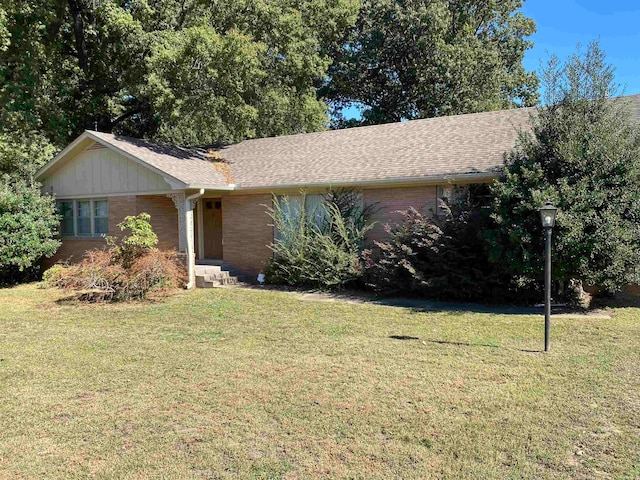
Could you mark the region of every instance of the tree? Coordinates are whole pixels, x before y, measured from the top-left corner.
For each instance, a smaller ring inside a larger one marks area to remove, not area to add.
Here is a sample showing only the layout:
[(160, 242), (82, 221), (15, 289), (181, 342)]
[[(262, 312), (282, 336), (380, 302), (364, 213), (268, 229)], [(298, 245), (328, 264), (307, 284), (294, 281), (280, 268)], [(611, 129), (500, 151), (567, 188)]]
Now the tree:
[(527, 72), (522, 65), (523, 54), (532, 44), (525, 38), (535, 32), (535, 23), (518, 11), (523, 0), (431, 0), (364, 0), (354, 28), (341, 41), (332, 43), (328, 53), (334, 60), (329, 70), (329, 81), (319, 92), (329, 100), (339, 120), (342, 108), (354, 105), (361, 107), (363, 119), (359, 124), (374, 124), (413, 119), (493, 110), (537, 103), (538, 80), (534, 72)]
[(0, 180), (0, 278), (3, 282), (14, 280), (22, 272), (34, 266), (41, 257), (53, 255), (61, 243), (55, 238), (59, 225), (59, 221), (55, 211), (55, 204), (53, 198), (41, 195), (38, 186), (19, 179), (12, 179), (5, 174)]
[(493, 215), (498, 227), (490, 233), (494, 260), (509, 264), (522, 279), (536, 282), (542, 278), (544, 237), (537, 210), (547, 200), (552, 201), (559, 209), (553, 244), (554, 277), (562, 281), (577, 279), (610, 291), (615, 291), (638, 280), (636, 269), (640, 263), (640, 132), (637, 115), (637, 98), (629, 97), (611, 98), (617, 91), (613, 70), (607, 63), (598, 43), (594, 41), (583, 54), (580, 50), (563, 63), (554, 57), (544, 71), (545, 103), (531, 118), (532, 131), (522, 133), (516, 147), (506, 158), (505, 177), (494, 185)]
[(251, 137), (293, 133), (323, 129), (327, 121), (325, 104), (315, 96), (314, 82), (324, 77), (330, 61), (321, 52), (323, 44), (335, 40), (343, 29), (354, 21), (357, 6), (352, 0), (263, 0), (137, 0), (129, 2), (70, 0), (0, 0), (0, 130), (5, 130), (13, 117), (19, 116), (24, 131), (41, 131), (56, 147), (62, 147), (83, 130), (93, 128), (136, 136), (168, 140), (182, 144), (222, 143)]

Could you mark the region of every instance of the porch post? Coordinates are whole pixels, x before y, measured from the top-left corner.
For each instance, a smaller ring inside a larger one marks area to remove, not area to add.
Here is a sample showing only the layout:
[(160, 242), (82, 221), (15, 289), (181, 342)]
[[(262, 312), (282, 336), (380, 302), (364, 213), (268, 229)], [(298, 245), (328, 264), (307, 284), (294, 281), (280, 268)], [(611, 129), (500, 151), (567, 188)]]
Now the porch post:
[(184, 192), (177, 192), (166, 195), (172, 199), (178, 211), (178, 235), (179, 253), (185, 254), (188, 279), (187, 288), (191, 288), (195, 280), (194, 264), (195, 266), (194, 237), (193, 208), (191, 199), (187, 198)]
[(205, 255), (204, 254), (204, 220), (203, 216), (204, 202), (202, 198), (197, 199), (197, 221), (199, 237), (198, 246), (199, 246), (198, 257), (200, 259), (204, 259)]

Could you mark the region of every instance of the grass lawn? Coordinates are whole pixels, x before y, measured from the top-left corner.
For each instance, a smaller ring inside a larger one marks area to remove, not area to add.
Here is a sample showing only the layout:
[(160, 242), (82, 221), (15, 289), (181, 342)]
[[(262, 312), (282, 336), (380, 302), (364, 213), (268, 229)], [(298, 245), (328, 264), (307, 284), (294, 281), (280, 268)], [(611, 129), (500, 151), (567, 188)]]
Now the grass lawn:
[(0, 478), (170, 478), (497, 478), (597, 478), (640, 479), (640, 309), (616, 309), (614, 319), (556, 319), (552, 332), (552, 353), (542, 355), (543, 322), (541, 317), (460, 312), (428, 313), (393, 307), (303, 301), (291, 294), (243, 289), (186, 291), (159, 304), (82, 305), (56, 302), (62, 294), (30, 285), (0, 291)]

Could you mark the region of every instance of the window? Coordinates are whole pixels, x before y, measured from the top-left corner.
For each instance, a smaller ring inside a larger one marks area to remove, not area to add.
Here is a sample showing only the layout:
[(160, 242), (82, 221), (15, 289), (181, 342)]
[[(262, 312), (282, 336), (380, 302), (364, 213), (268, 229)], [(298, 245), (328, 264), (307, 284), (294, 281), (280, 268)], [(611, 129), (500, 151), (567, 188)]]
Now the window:
[(57, 202), (57, 209), (62, 218), (60, 232), (62, 236), (99, 237), (108, 233), (108, 201), (104, 199), (95, 199), (86, 200), (63, 200)]
[(94, 200), (94, 234), (99, 235), (108, 234), (108, 204), (107, 200)]
[(449, 185), (437, 187), (437, 216), (445, 216), (448, 210), (447, 206), (461, 208), (469, 208), (473, 207), (488, 208), (490, 205), (492, 196), (490, 195), (489, 184), (471, 184), (467, 185)]
[(453, 207), (464, 197), (464, 187), (462, 187), (451, 185), (441, 185), (437, 187), (437, 195), (436, 216), (445, 216), (451, 207)]
[(76, 227), (77, 225), (76, 234), (79, 236), (91, 236), (91, 201), (76, 201)]
[[(279, 198), (282, 211), (284, 215), (284, 221), (291, 226), (296, 226), (300, 219), (304, 201), (304, 207), (307, 218), (312, 217), (312, 223), (321, 228), (327, 220), (328, 214), (323, 202), (327, 199), (327, 194), (308, 194), (305, 196), (300, 195), (286, 196), (280, 196)], [(363, 198), (360, 192), (357, 199), (363, 209)], [(274, 233), (275, 239), (281, 239), (280, 232), (276, 229)]]
[(62, 217), (60, 232), (62, 236), (73, 236), (75, 231), (74, 226), (74, 207), (72, 201), (63, 201), (58, 203), (57, 208), (59, 213)]

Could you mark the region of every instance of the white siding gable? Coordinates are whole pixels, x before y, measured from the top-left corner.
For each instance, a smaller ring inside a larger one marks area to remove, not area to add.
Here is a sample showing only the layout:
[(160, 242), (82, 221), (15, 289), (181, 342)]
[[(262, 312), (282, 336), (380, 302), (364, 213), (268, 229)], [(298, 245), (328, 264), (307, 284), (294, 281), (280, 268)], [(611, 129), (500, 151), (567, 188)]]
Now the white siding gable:
[(112, 194), (147, 193), (169, 191), (171, 187), (162, 176), (110, 149), (98, 144), (94, 144), (73, 158), (58, 170), (42, 180), (44, 193), (53, 193), (60, 197), (83, 195), (99, 196)]

